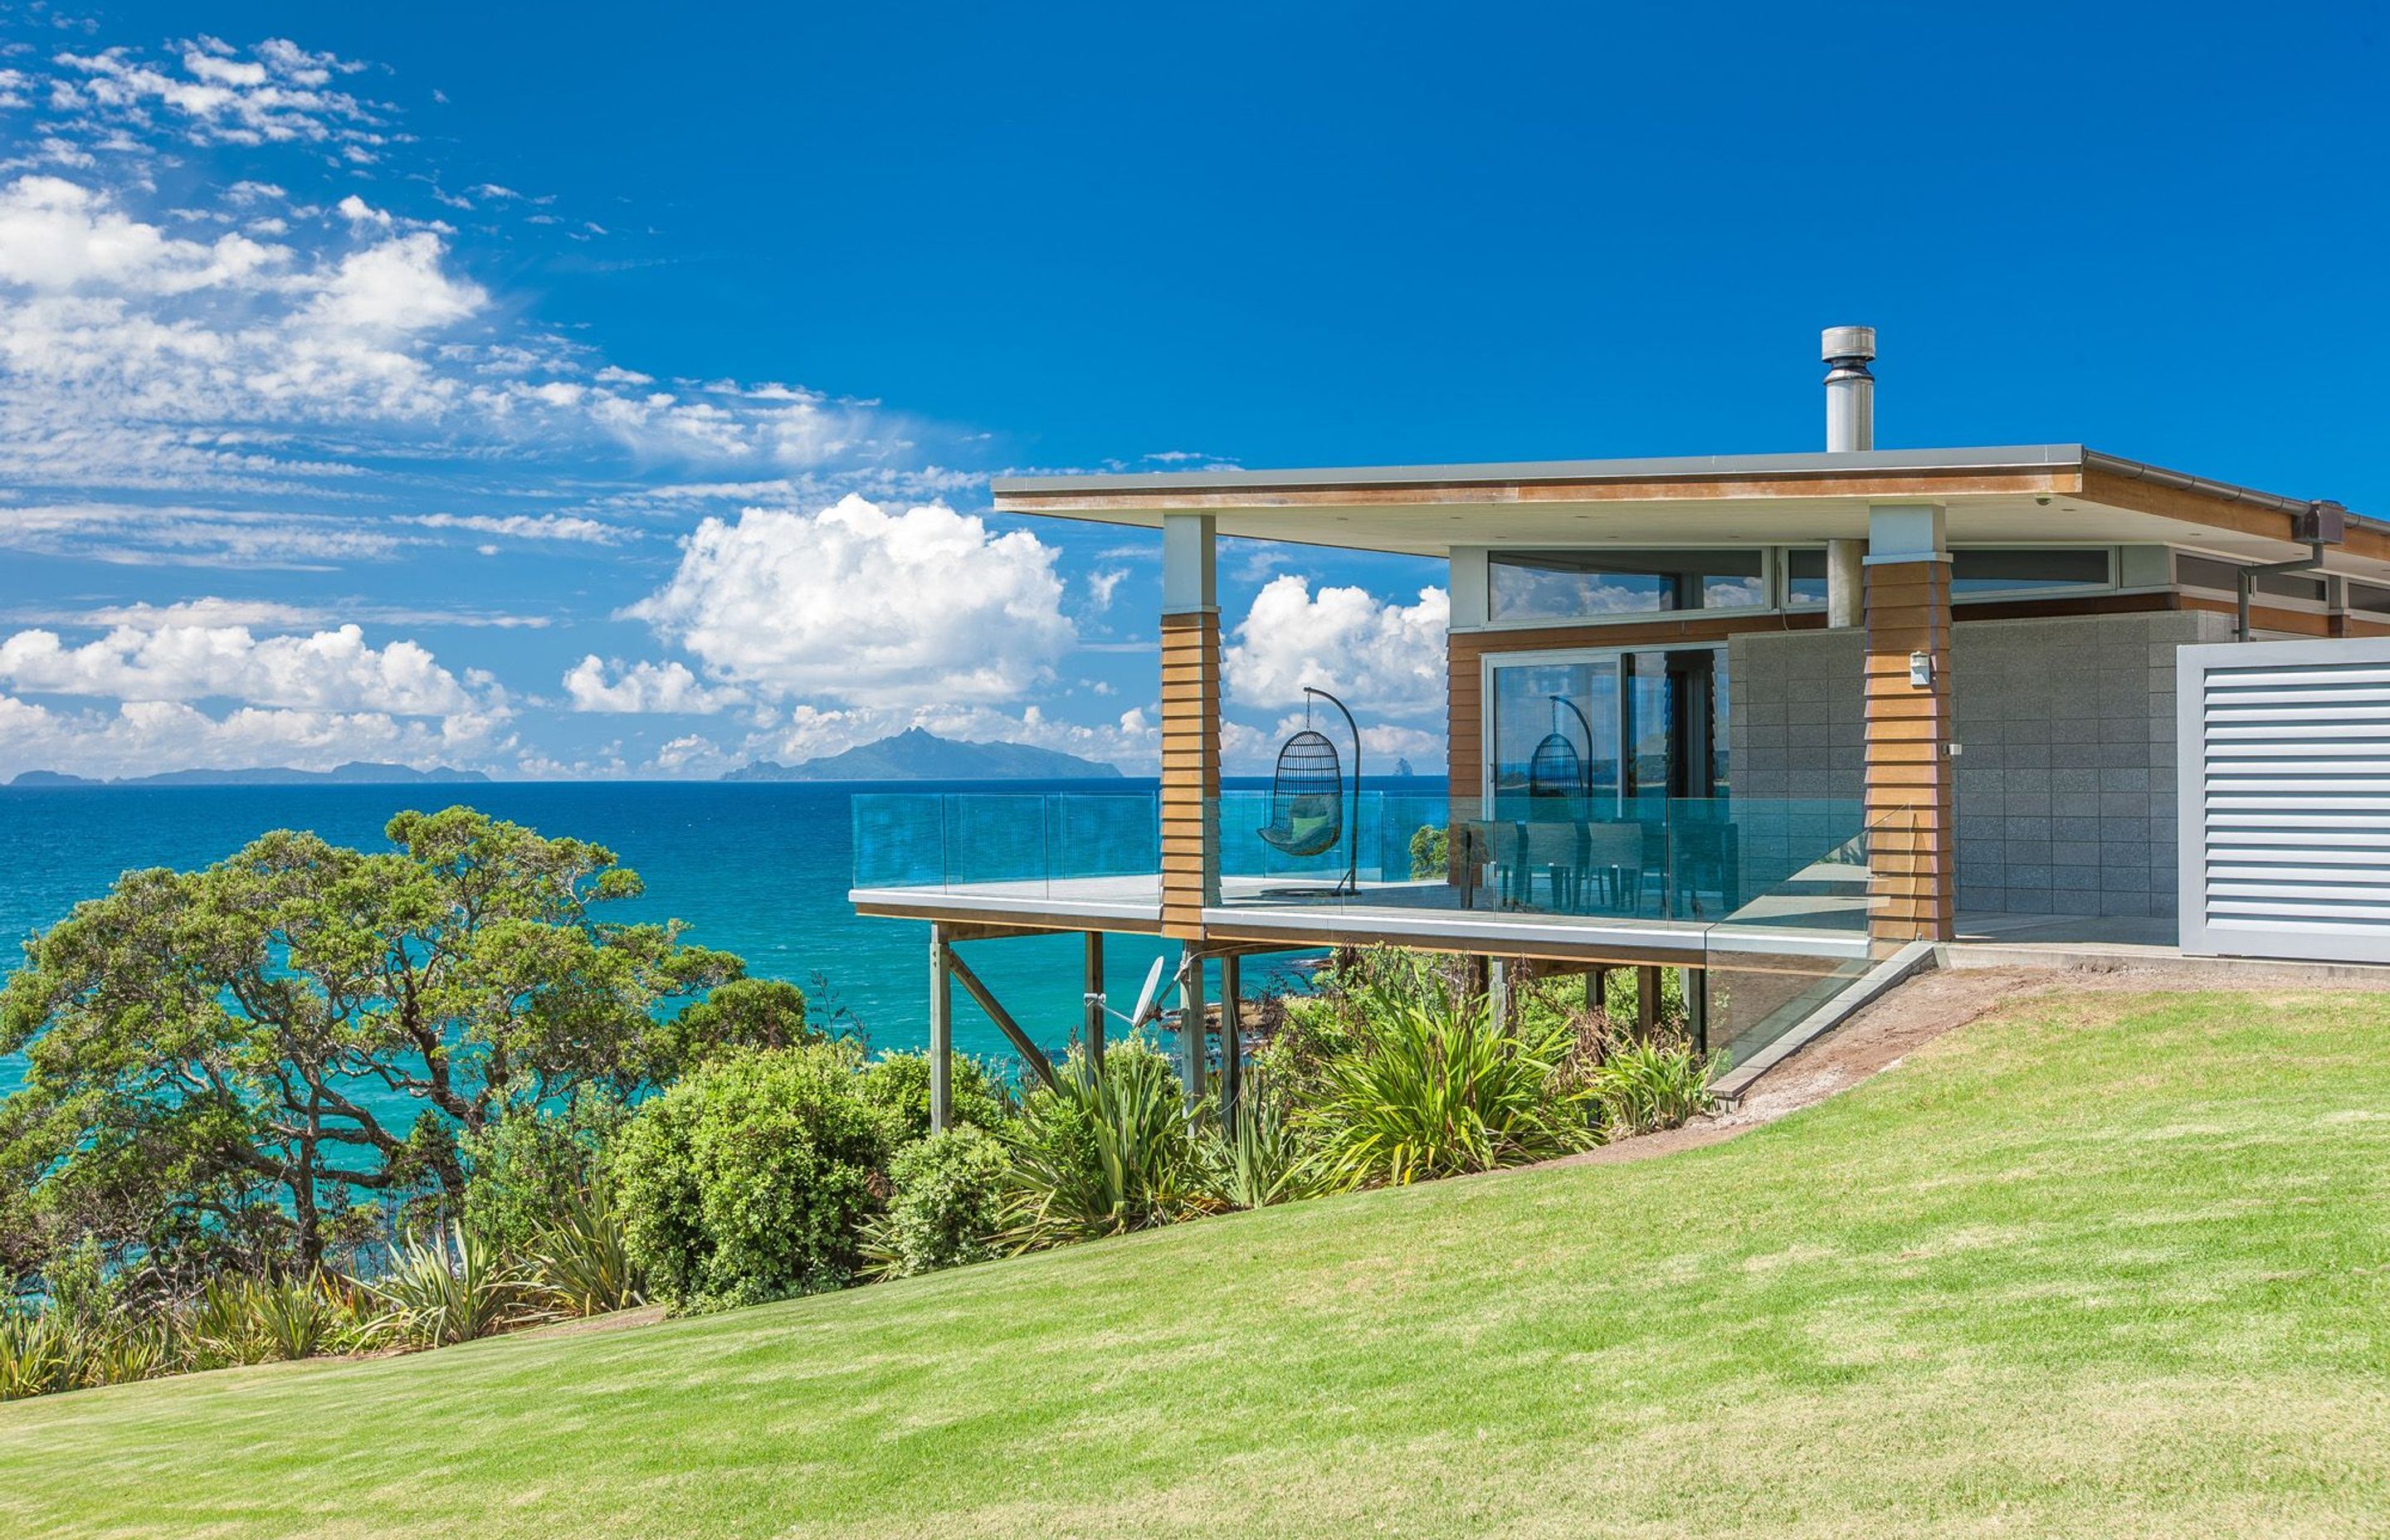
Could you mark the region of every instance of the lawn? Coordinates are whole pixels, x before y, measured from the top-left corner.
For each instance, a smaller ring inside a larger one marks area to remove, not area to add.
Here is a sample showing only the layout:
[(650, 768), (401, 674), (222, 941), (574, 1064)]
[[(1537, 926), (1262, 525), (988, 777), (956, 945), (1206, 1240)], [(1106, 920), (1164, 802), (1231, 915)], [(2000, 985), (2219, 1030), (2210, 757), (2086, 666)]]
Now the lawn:
[(2390, 1000), (2379, 995), (2083, 995), (2026, 1001), (1941, 1040), (1854, 1093), (1727, 1143), (1636, 1163), (1536, 1170), (1296, 1206), (829, 1297), (576, 1338), (498, 1341), (406, 1358), (216, 1373), (0, 1406), (0, 1534), (33, 1535), (887, 1535), (2286, 1534), (2390, 1532)]

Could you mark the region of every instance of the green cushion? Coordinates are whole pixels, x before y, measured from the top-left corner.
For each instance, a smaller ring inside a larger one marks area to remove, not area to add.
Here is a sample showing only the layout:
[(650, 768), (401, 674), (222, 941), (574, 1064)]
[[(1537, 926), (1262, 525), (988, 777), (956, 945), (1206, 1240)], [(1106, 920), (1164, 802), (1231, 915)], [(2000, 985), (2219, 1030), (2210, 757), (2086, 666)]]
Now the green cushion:
[(1328, 830), (1334, 822), (1334, 815), (1330, 813), (1310, 813), (1299, 810), (1291, 812), (1288, 826), (1289, 832), (1294, 843), (1306, 844)]

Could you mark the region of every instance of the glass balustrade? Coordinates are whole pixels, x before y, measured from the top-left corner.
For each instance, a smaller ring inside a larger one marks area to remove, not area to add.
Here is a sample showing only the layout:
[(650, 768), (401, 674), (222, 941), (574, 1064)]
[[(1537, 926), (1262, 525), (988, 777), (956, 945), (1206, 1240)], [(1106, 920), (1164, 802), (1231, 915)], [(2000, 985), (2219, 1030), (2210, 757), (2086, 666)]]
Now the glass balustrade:
[[(1454, 799), (1439, 792), (1369, 789), (1306, 803), (1259, 789), (1226, 790), (1206, 807), (1218, 841), (1219, 904), (1226, 907), (1331, 905), (1349, 910), (1394, 909), (1856, 931), (1867, 926), (1868, 842), (1857, 800), (1764, 798), (1676, 799), (1508, 794), (1489, 799)], [(1157, 794), (1154, 793), (860, 792), (853, 799), (856, 886), (1122, 902), (1159, 902), (1161, 859)]]

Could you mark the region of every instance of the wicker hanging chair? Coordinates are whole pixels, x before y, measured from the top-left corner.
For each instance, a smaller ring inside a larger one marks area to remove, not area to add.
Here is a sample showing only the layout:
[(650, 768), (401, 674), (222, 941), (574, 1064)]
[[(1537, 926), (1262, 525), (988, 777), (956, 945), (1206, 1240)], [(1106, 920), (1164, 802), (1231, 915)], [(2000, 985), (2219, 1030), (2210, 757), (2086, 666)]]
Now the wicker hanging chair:
[(1574, 796), (1583, 790), (1585, 777), (1582, 761), (1573, 741), (1565, 735), (1556, 731), (1546, 736), (1534, 751), (1529, 766), (1529, 796), (1539, 798)]
[[(1346, 779), (1342, 757), (1332, 740), (1309, 725), (1309, 702), (1306, 699), (1306, 726), (1287, 740), (1278, 756), (1268, 805), (1269, 822), (1255, 832), (1264, 842), (1291, 856), (1305, 858), (1325, 854), (1346, 838)], [(1354, 816), (1358, 815), (1359, 742), (1351, 714), (1338, 699), (1323, 690), (1306, 687), (1305, 694), (1329, 700), (1344, 715), (1353, 738)], [(1356, 848), (1339, 889), (1349, 892), (1357, 886)]]

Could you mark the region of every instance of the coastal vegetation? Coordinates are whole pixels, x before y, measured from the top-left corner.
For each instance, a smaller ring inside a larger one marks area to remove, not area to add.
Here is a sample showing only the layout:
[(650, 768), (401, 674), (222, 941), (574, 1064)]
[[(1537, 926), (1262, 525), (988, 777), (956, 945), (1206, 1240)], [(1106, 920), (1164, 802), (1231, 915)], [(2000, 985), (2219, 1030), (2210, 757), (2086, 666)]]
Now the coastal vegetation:
[(1302, 991), (1257, 1006), (1264, 1027), (1235, 1107), (1187, 1097), (1173, 1058), (1142, 1034), (1064, 1055), (1052, 1083), (1020, 1086), (994, 1065), (955, 1062), (956, 1127), (931, 1132), (928, 1058), (823, 1030), (796, 985), (748, 977), (739, 957), (687, 943), (677, 924), (614, 924), (603, 906), (642, 890), (609, 850), (455, 809), (392, 819), (389, 852), (365, 853), (281, 830), (199, 872), (135, 871), (27, 944), (27, 961), (0, 992), (0, 1050), (25, 1054), (25, 1084), (0, 1105), (0, 1397), (4, 1399), (252, 1362), (445, 1346), (647, 1302), (697, 1315), (920, 1274), (1342, 1191), (1413, 1183), (1551, 1158), (1698, 1114), (1713, 1071), (1670, 1024), (1642, 1039), (1615, 1027), (1635, 1003), (1590, 996), (1581, 980), (1523, 982), (1501, 1017), (1441, 964), (1393, 951), (1342, 956)]
[(99, 1539), (170, 1533), (292, 1537), (374, 1529), (414, 1535), (697, 1534), (730, 1536), (1401, 1534), (2328, 1534), (2370, 1533), (2390, 1499), (2390, 1279), (2381, 1218), (2390, 1199), (2390, 999), (2276, 990), (2220, 996), (2072, 991), (2015, 998), (1838, 1097), (1726, 1141), (1626, 1162), (1565, 1163), (1298, 1202), (799, 1300), (614, 1330), (518, 1334), (426, 1354), (236, 1370), (0, 1406), (0, 1532)]

